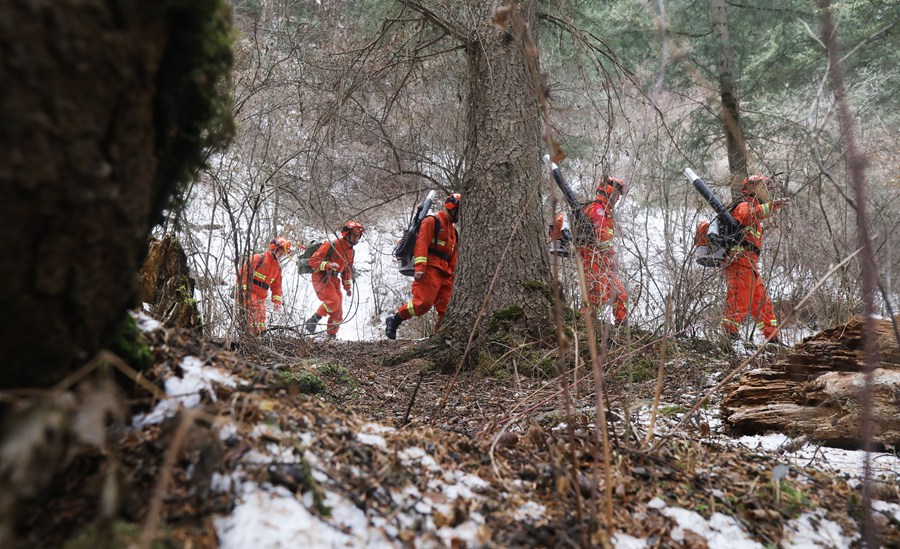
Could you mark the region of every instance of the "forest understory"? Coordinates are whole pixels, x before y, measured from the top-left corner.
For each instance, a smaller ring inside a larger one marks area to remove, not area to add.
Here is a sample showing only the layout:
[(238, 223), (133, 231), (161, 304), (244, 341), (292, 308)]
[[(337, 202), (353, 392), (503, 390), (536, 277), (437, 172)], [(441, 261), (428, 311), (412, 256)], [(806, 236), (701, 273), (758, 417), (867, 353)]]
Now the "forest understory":
[[(322, 546), (302, 533), (332, 527), (338, 540), (329, 546), (504, 547), (622, 546), (628, 535), (654, 547), (708, 547), (720, 539), (681, 528), (671, 511), (677, 507), (710, 518), (718, 513), (733, 517), (747, 535), (765, 546), (779, 546), (790, 522), (807, 511), (842, 528), (844, 536), (853, 537), (862, 518), (861, 490), (847, 477), (794, 463), (786, 467), (780, 451), (753, 451), (734, 443), (718, 416), (719, 393), (680, 429), (674, 426), (742, 357), (726, 356), (706, 341), (670, 341), (654, 436), (647, 437), (647, 417), (654, 398), (658, 366), (647, 335), (612, 339), (607, 362), (610, 468), (604, 469), (603, 446), (595, 426), (596, 399), (589, 376), (572, 393), (568, 407), (561, 380), (550, 371), (521, 371), (508, 362), (492, 371), (462, 371), (448, 392), (453, 376), (419, 359), (388, 367), (382, 357), (402, 354), (418, 341), (329, 342), (279, 335), (233, 351), (189, 331), (158, 329), (146, 332), (156, 362), (148, 381), (171, 392), (171, 380), (187, 380), (202, 369), (219, 372), (201, 384), (199, 407), (161, 410), (139, 385), (129, 391), (134, 424), (113, 434), (108, 451), (76, 450), (47, 493), (21, 508), (18, 534), (26, 547), (93, 547), (107, 534), (116, 546), (185, 547), (235, 547), (253, 540), (229, 541), (226, 521), (239, 515), (236, 508), (263, 490), (304, 501), (311, 523), (297, 525), (296, 546)], [(872, 513), (884, 546), (900, 545), (896, 513)], [(878, 500), (900, 504), (896, 481), (875, 481)], [(778, 355), (764, 352), (756, 361), (774, 363)], [(278, 514), (271, 510), (265, 520), (278, 524)]]

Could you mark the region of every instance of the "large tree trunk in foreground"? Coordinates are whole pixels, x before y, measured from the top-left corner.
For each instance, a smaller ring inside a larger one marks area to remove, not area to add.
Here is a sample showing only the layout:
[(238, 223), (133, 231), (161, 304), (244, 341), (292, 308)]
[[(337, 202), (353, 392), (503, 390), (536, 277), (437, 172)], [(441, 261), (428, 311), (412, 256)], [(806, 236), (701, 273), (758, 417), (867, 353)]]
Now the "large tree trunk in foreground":
[[(519, 3), (518, 13), (513, 15), (502, 30), (491, 24), (492, 2), (479, 2), (476, 15), (478, 41), (469, 44), (467, 50), (468, 73), (466, 174), (462, 191), (460, 255), (454, 290), (442, 333), (449, 336), (460, 350), (464, 348), (488, 291), (491, 295), (477, 329), (477, 341), (493, 332), (511, 333), (521, 329), (528, 338), (543, 337), (543, 330), (551, 331), (549, 321), (549, 271), (540, 206), (541, 176), (539, 98), (536, 51), (532, 57), (526, 44), (525, 22), (534, 30), (536, 19), (536, 2), (528, 1)], [(504, 257), (502, 252), (509, 242), (511, 246)]]
[(214, 88), (230, 65), (227, 14), (219, 0), (189, 2), (132, 0), (56, 0), (52, 2), (22, 2), (0, 0), (0, 113), (0, 176), (4, 197), (0, 212), (6, 230), (2, 239), (0, 278), (0, 325), (5, 327), (0, 339), (0, 387), (40, 386), (54, 383), (101, 348), (123, 320), (126, 308), (136, 302), (137, 274), (147, 249), (147, 237), (177, 185), (189, 178), (202, 161), (203, 149), (219, 131), (204, 133), (206, 125), (222, 113), (222, 102)]
[[(783, 360), (772, 366), (753, 370), (742, 377), (737, 388), (724, 400), (723, 407), (726, 420), (740, 433), (753, 434), (769, 431), (777, 431), (792, 435), (802, 435), (828, 445), (858, 447), (862, 445), (860, 396), (865, 384), (864, 319), (856, 317), (845, 325), (825, 331), (801, 343)], [(878, 320), (874, 336), (877, 340), (879, 351), (874, 377), (872, 414), (874, 421), (874, 442), (885, 445), (900, 445), (900, 346), (891, 321)]]

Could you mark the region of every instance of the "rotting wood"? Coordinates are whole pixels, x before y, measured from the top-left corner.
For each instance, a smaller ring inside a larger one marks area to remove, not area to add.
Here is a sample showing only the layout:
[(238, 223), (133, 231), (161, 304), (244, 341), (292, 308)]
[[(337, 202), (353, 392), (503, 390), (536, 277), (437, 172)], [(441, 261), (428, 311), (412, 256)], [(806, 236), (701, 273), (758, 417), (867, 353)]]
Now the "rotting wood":
[[(860, 432), (861, 409), (859, 395), (865, 383), (864, 360), (864, 318), (854, 317), (848, 323), (822, 332), (805, 340), (794, 348), (787, 357), (773, 365), (750, 371), (741, 377), (738, 386), (723, 401), (723, 415), (737, 433), (753, 434), (776, 431), (791, 435), (805, 435), (824, 444), (842, 447), (857, 446), (862, 442)], [(883, 445), (900, 445), (900, 347), (890, 320), (877, 320), (874, 334), (879, 350), (874, 372), (873, 402), (874, 442)]]

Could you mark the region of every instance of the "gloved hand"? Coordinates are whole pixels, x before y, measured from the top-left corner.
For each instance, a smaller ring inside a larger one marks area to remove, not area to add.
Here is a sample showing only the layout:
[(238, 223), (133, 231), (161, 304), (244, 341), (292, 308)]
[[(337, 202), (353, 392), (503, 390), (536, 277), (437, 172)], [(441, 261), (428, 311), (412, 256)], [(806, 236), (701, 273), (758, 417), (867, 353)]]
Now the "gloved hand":
[(281, 303), (275, 303), (273, 308), (274, 312), (279, 313), (281, 312), (283, 308)]
[(338, 263), (334, 262), (330, 262), (327, 266), (327, 269), (331, 271), (337, 272), (338, 271), (340, 267)]
[(425, 273), (424, 271), (418, 271), (414, 273), (414, 280), (419, 281), (424, 277)]
[(789, 198), (783, 198), (774, 201), (772, 205), (773, 212), (783, 208), (789, 206), (791, 201)]
[(345, 292), (348, 297), (351, 296), (352, 296), (352, 289), (350, 286), (346, 286), (345, 288)]

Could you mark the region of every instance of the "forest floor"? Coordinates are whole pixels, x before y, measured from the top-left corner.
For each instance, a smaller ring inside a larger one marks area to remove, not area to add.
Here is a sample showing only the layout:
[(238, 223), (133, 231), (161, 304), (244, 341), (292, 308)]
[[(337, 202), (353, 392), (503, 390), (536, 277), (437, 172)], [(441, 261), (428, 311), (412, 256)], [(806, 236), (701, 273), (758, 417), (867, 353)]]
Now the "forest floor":
[[(608, 445), (595, 427), (596, 399), (588, 364), (573, 374), (585, 380), (567, 389), (549, 369), (519, 366), (452, 373), (439, 372), (420, 358), (388, 367), (385, 360), (417, 344), (413, 341), (337, 342), (281, 336), (233, 351), (195, 334), (149, 326), (146, 331), (157, 364), (148, 378), (171, 396), (160, 403), (135, 388), (131, 391), (132, 425), (116, 431), (106, 452), (76, 451), (48, 493), (24, 504), (17, 529), (25, 547), (93, 547), (106, 535), (122, 546), (153, 538), (153, 547), (573, 547), (584, 546), (647, 547), (774, 547), (825, 535), (810, 546), (858, 547), (862, 511), (859, 484), (848, 476), (786, 459), (790, 440), (773, 452), (736, 445), (719, 417), (717, 405), (728, 388), (723, 388), (685, 422), (684, 416), (722, 377), (737, 367), (743, 358), (723, 354), (706, 341), (668, 341), (660, 403), (652, 435), (647, 435), (660, 361), (658, 345), (636, 336), (614, 340), (606, 357)], [(895, 478), (880, 478), (875, 491), (880, 507), (871, 515), (883, 546), (900, 546), (900, 499)], [(757, 360), (774, 361), (778, 356), (766, 352)], [(102, 520), (107, 506), (119, 510)]]

